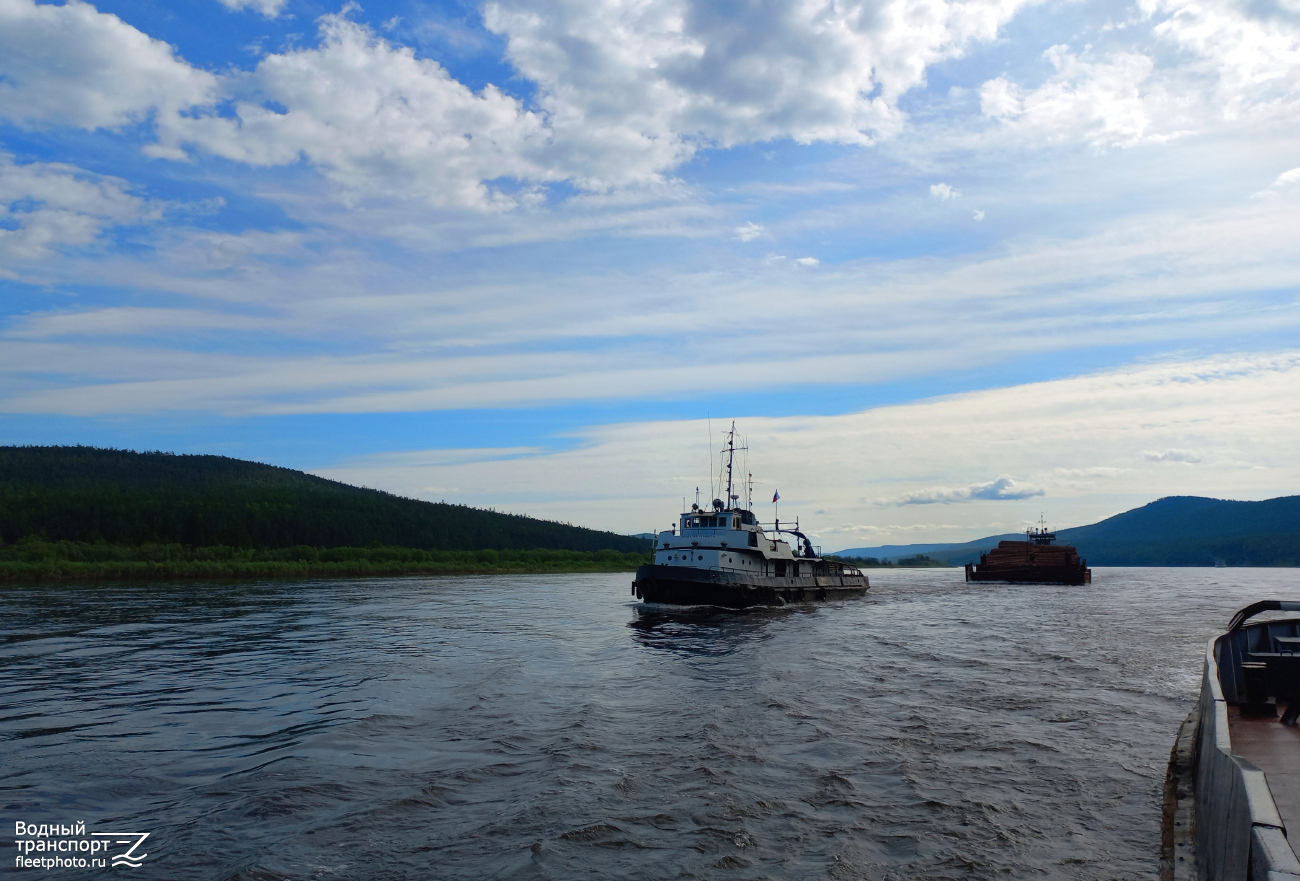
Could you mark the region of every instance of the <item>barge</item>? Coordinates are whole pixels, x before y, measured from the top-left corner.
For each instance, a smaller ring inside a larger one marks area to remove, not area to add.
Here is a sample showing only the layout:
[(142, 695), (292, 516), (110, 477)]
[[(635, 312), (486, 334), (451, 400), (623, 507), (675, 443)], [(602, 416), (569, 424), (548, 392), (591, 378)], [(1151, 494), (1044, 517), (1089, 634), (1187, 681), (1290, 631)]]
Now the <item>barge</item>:
[[(781, 528), (779, 516), (770, 528), (760, 523), (748, 505), (739, 505), (739, 495), (733, 492), (733, 468), (736, 448), (734, 422), (723, 447), (727, 501), (713, 499), (711, 507), (702, 507), (697, 500), (672, 529), (656, 534), (653, 563), (637, 568), (631, 593), (644, 602), (677, 605), (707, 605), (738, 609), (764, 605), (780, 606), (797, 602), (834, 600), (865, 595), (870, 585), (867, 577), (854, 566), (823, 558), (799, 527)], [(753, 491), (747, 482), (746, 503)]]
[(981, 555), (978, 564), (966, 563), (965, 574), (967, 582), (1006, 582), (1078, 585), (1091, 584), (1091, 571), (1072, 546), (1052, 544), (1057, 536), (1044, 527), (1026, 529), (1025, 541), (1001, 541), (997, 548)]
[(1235, 615), (1224, 633), (1210, 639), (1205, 652), (1200, 702), (1181, 726), (1172, 751), (1165, 783), (1160, 875), (1163, 881), (1300, 881), (1300, 864), (1287, 831), (1293, 829), (1300, 833), (1300, 673), (1300, 617), (1250, 622), (1250, 618), (1268, 611), (1300, 612), (1300, 603), (1268, 600), (1249, 605)]

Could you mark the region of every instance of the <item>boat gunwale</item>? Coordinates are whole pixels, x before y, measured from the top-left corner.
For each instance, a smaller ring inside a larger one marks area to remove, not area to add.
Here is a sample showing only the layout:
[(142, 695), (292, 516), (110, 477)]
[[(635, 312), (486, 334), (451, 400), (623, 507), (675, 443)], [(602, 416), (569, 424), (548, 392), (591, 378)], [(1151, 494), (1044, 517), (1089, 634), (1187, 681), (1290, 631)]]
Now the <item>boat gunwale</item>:
[[(1223, 649), (1236, 630), (1232, 628), (1207, 640), (1203, 664), (1202, 685), (1195, 713), (1196, 725), (1191, 803), (1196, 855), (1195, 866), (1168, 864), (1167, 878), (1212, 881), (1242, 878), (1254, 881), (1300, 881), (1300, 862), (1286, 835), (1286, 829), (1264, 772), (1233, 748), (1226, 695), (1221, 680), (1225, 658)], [(1177, 804), (1165, 808), (1165, 822), (1171, 821), (1177, 807), (1190, 807)], [(1177, 744), (1171, 757), (1170, 775), (1180, 754)], [(1280, 619), (1252, 623), (1237, 630), (1266, 625)], [(1173, 830), (1164, 830), (1163, 839), (1172, 840)], [(1178, 798), (1167, 785), (1166, 797)], [(1281, 619), (1300, 622), (1299, 618)]]

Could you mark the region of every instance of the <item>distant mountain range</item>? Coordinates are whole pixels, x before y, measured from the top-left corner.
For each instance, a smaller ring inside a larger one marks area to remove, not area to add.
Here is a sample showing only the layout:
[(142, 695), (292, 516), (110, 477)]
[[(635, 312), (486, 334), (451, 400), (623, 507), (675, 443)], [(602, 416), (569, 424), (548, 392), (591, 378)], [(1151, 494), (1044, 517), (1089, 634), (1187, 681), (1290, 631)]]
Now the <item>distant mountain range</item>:
[[(1057, 530), (1057, 544), (1074, 545), (1091, 566), (1213, 566), (1221, 562), (1229, 566), (1300, 566), (1300, 496), (1290, 496), (1255, 502), (1222, 500), (1188, 496), (1167, 497), (1091, 525)], [(836, 552), (840, 556), (893, 560), (921, 554), (955, 565), (978, 561), (979, 556), (1004, 540), (1024, 540), (1023, 532), (992, 536), (966, 543), (896, 545), (854, 548)]]

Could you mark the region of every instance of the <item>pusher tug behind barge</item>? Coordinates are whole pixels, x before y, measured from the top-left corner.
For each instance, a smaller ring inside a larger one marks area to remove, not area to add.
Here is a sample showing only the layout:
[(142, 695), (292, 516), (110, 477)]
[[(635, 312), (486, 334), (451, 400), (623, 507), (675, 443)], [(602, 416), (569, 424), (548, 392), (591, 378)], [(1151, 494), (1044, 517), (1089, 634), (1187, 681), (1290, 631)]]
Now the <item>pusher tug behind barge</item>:
[[(860, 570), (837, 561), (823, 559), (800, 529), (782, 529), (778, 518), (772, 528), (766, 530), (747, 507), (740, 507), (731, 480), (736, 449), (734, 422), (723, 451), (726, 458), (727, 502), (714, 498), (711, 511), (693, 503), (691, 510), (680, 515), (679, 526), (656, 535), (654, 563), (638, 567), (632, 587), (633, 594), (644, 602), (677, 605), (709, 605), (736, 609), (808, 601), (825, 601), (865, 595), (870, 581)], [(781, 535), (792, 535), (796, 541), (793, 548)]]
[(1091, 571), (1072, 546), (1052, 544), (1057, 536), (1043, 525), (1039, 528), (1026, 530), (1026, 541), (1000, 541), (999, 546), (980, 556), (979, 564), (967, 563), (965, 567), (966, 582), (1004, 582), (1078, 585), (1091, 584)]

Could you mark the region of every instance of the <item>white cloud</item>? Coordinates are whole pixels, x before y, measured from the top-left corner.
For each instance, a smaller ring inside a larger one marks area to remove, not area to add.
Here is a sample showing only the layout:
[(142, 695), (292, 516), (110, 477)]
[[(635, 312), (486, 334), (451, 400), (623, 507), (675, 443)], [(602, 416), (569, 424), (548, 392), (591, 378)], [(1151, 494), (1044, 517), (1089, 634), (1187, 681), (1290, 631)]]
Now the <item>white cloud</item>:
[(1300, 167), (1289, 170), (1279, 175), (1273, 183), (1274, 187), (1288, 186), (1300, 183)]
[(946, 183), (942, 182), (930, 186), (930, 191), (931, 195), (943, 201), (953, 200), (961, 197), (961, 193)]
[(985, 218), (985, 212), (982, 210), (975, 210), (973, 213), (973, 220), (977, 222), (982, 222)]
[(1056, 71), (1040, 88), (1027, 92), (1002, 77), (985, 82), (980, 91), (982, 113), (1000, 121), (1016, 133), (1053, 142), (1080, 140), (1097, 147), (1128, 147), (1150, 139), (1165, 140), (1172, 135), (1168, 132), (1151, 132), (1153, 106), (1166, 103), (1163, 87), (1147, 83), (1155, 67), (1153, 59), (1137, 52), (1116, 52), (1103, 61), (1087, 61), (1070, 52), (1067, 46), (1057, 44), (1043, 54)]
[(1279, 191), (1284, 191), (1300, 183), (1300, 166), (1280, 174), (1266, 189), (1256, 193), (1254, 197), (1260, 197), (1273, 199), (1279, 197)]
[(549, 115), (562, 165), (582, 169), (579, 181), (593, 187), (656, 176), (690, 156), (699, 146), (728, 146), (785, 138), (801, 143), (824, 142), (867, 144), (896, 133), (905, 121), (897, 99), (923, 82), (929, 65), (961, 55), (973, 40), (991, 40), (1022, 4), (1020, 0), (987, 0), (961, 3), (938, 0), (887, 0), (882, 4), (778, 2), (736, 10), (701, 0), (566, 0), (549, 5), (544, 15), (523, 0), (498, 0), (483, 7), (486, 26), (507, 38), (507, 58), (539, 88), (538, 104)]
[(794, 262), (799, 265), (807, 267), (811, 267), (819, 265), (820, 261), (814, 257), (802, 257), (800, 258), (796, 258)]
[[(533, 195), (527, 189), (509, 196), (483, 183), (500, 177), (532, 182), (561, 178), (540, 159), (549, 137), (542, 119), (490, 84), (477, 94), (454, 79), (435, 61), (416, 58), (412, 49), (392, 44), (339, 13), (320, 20), (321, 46), (264, 57), (250, 79), (250, 94), (236, 105), (236, 121), (211, 116), (177, 120), (174, 131), (163, 133), (163, 149), (176, 150), (186, 141), (221, 156), (255, 165), (288, 164), (304, 156), (351, 196), (415, 196), (435, 204), (482, 208), (506, 207), (528, 202)], [(285, 107), (286, 113), (267, 108), (266, 100)]]
[[(924, 82), (928, 66), (963, 54), (972, 41), (990, 41), (1026, 0), (888, 0), (883, 5), (782, 2), (734, 16), (703, 0), (569, 0), (550, 6), (544, 16), (523, 2), (491, 2), (484, 9), (484, 22), (507, 40), (507, 58), (537, 86), (537, 113), (491, 84), (475, 93), (434, 63), (346, 18), (352, 7), (320, 19), (320, 46), (267, 55), (253, 73), (211, 74), (183, 62), (169, 46), (78, 0), (63, 6), (37, 5), (31, 0), (0, 0), (0, 114), (23, 124), (112, 128), (153, 118), (159, 140), (145, 151), (154, 156), (183, 160), (187, 145), (251, 165), (290, 164), (304, 157), (340, 186), (346, 198), (413, 197), (438, 205), (490, 208), (540, 203), (535, 186), (566, 179), (590, 191), (654, 182), (703, 147), (725, 147), (786, 137), (800, 143), (868, 144), (897, 133), (905, 122), (898, 98)], [(227, 6), (278, 14), (280, 0), (224, 0)], [(234, 100), (234, 118), (214, 113), (217, 102)], [(503, 178), (521, 186), (493, 188)]]
[(78, 246), (91, 244), (109, 227), (157, 218), (161, 212), (158, 207), (128, 192), (129, 185), (120, 179), (97, 175), (64, 163), (15, 163), (12, 156), (0, 152), (0, 218), (13, 228), (0, 228), (0, 262), (31, 261), (46, 258), (59, 246)]
[[(52, 260), (40, 271), (63, 284), (116, 285), (161, 296), (203, 297), (256, 309), (295, 328), (291, 345), (243, 348), (205, 363), (207, 381), (187, 387), (165, 366), (139, 383), (117, 386), (116, 364), (129, 356), (112, 345), (107, 327), (99, 348), (80, 338), (73, 350), (31, 352), (18, 376), (0, 374), (10, 411), (63, 413), (145, 412), (185, 407), (246, 413), (407, 411), (619, 398), (684, 382), (704, 393), (726, 393), (735, 371), (764, 370), (790, 385), (869, 379), (881, 383), (1014, 363), (1023, 356), (1078, 351), (1103, 346), (1194, 347), (1300, 327), (1300, 311), (1276, 292), (1288, 290), (1300, 270), (1300, 215), (1281, 202), (1250, 201), (1200, 220), (1169, 213), (1110, 224), (1092, 236), (1063, 240), (1038, 237), (1009, 240), (994, 253), (850, 262), (809, 270), (776, 253), (763, 262), (738, 254), (735, 264), (685, 270), (565, 269), (539, 276), (528, 262), (504, 259), (467, 277), (440, 279), (441, 253), (378, 263), (357, 251), (370, 213), (351, 212), (358, 234), (311, 231), (231, 235), (202, 231), (164, 233), (158, 259), (146, 269), (125, 258), (88, 264)], [(161, 361), (204, 365), (205, 353), (181, 334), (159, 342)], [(923, 485), (963, 486), (980, 477), (1021, 471), (1013, 462), (957, 482), (930, 480)], [(43, 392), (26, 394), (22, 378), (38, 371), (48, 379)], [(320, 356), (303, 355), (300, 338), (315, 340)], [(780, 321), (753, 303), (781, 303)], [(683, 366), (682, 347), (699, 352), (696, 362)]]
[(907, 524), (889, 524), (885, 525), (844, 523), (839, 525), (819, 528), (816, 533), (821, 536), (836, 535), (857, 535), (869, 537), (889, 536), (903, 534), (910, 532), (934, 532), (956, 530), (961, 530), (961, 526), (957, 524), (935, 524), (929, 523)]
[(1043, 55), (1055, 71), (1038, 88), (1025, 89), (1002, 76), (985, 82), (980, 91), (982, 113), (1001, 122), (1008, 134), (1044, 143), (1083, 142), (1100, 149), (1171, 140), (1193, 132), (1212, 130), (1240, 131), (1247, 122), (1290, 124), (1300, 106), (1300, 15), (1286, 3), (1204, 2), (1197, 0), (1139, 0), (1140, 17), (1121, 30), (1105, 28), (1107, 43), (1075, 52), (1065, 45), (1052, 46)]
[(254, 332), (286, 331), (285, 323), (262, 316), (245, 315), (190, 309), (128, 307), (112, 307), (74, 312), (51, 312), (26, 315), (14, 322), (3, 336), (13, 339), (43, 339), (109, 335), (118, 336), (151, 335), (165, 336), (180, 333), (223, 331), (237, 331), (243, 334)]
[[(848, 525), (887, 544), (889, 537), (951, 542), (1022, 529), (1045, 511), (1060, 528), (1089, 523), (1166, 495), (1187, 494), (1227, 498), (1268, 498), (1300, 491), (1300, 400), (1292, 393), (1300, 379), (1300, 352), (1274, 356), (1224, 357), (1196, 362), (1139, 366), (1074, 378), (971, 393), (842, 415), (760, 418), (739, 414), (738, 428), (745, 434), (761, 517), (770, 519), (771, 488), (780, 486), (782, 518), (800, 516), (805, 529), (830, 535)], [(583, 432), (577, 448), (504, 459), (488, 450), (480, 461), (414, 467), (396, 461), (382, 468), (373, 459), (322, 470), (323, 475), (406, 493), (427, 485), (462, 487), (461, 499), (628, 532), (667, 526), (683, 496), (707, 481), (710, 457), (707, 428), (702, 421), (634, 423), (596, 427)], [(900, 523), (899, 511), (935, 511), (931, 505), (878, 506), (872, 499), (934, 496), (936, 482), (971, 500), (942, 506), (945, 525)], [(1204, 464), (1182, 470), (1144, 459), (1144, 450), (1189, 450), (1192, 439)], [(978, 479), (979, 475), (1032, 463), (1013, 485)], [(1004, 494), (1040, 490), (1048, 494), (1007, 501)]]
[(895, 499), (881, 502), (894, 505), (945, 504), (978, 501), (1013, 501), (1044, 495), (1046, 490), (1039, 488), (1020, 486), (1009, 476), (1003, 476), (995, 480), (959, 488), (928, 488), (907, 493)]
[(1152, 462), (1173, 462), (1187, 464), (1194, 464), (1202, 461), (1201, 456), (1194, 452), (1186, 450), (1173, 449), (1161, 452), (1151, 451), (1143, 451), (1143, 458)]
[(743, 242), (749, 242), (765, 234), (766, 230), (763, 226), (752, 222), (747, 223), (735, 229), (736, 237)]
[(99, 12), (80, 0), (69, 0), (65, 5), (37, 5), (29, 0), (0, 0), (0, 116), (26, 126), (65, 125), (88, 129), (117, 128), (144, 120), (157, 109), (159, 127), (167, 125), (178, 110), (212, 103), (218, 95), (217, 77), (184, 63), (167, 44), (151, 38), (112, 15)]
[(267, 17), (277, 17), (286, 4), (287, 0), (218, 0), (222, 5), (229, 9), (236, 11), (248, 8), (253, 9)]
[(1154, 34), (1201, 59), (1202, 83), (1212, 91), (1214, 100), (1228, 119), (1265, 108), (1285, 112), (1294, 106), (1300, 82), (1300, 12), (1287, 0), (1271, 4), (1243, 2), (1202, 2), (1198, 0), (1140, 0), (1138, 5), (1144, 13), (1158, 20)]

